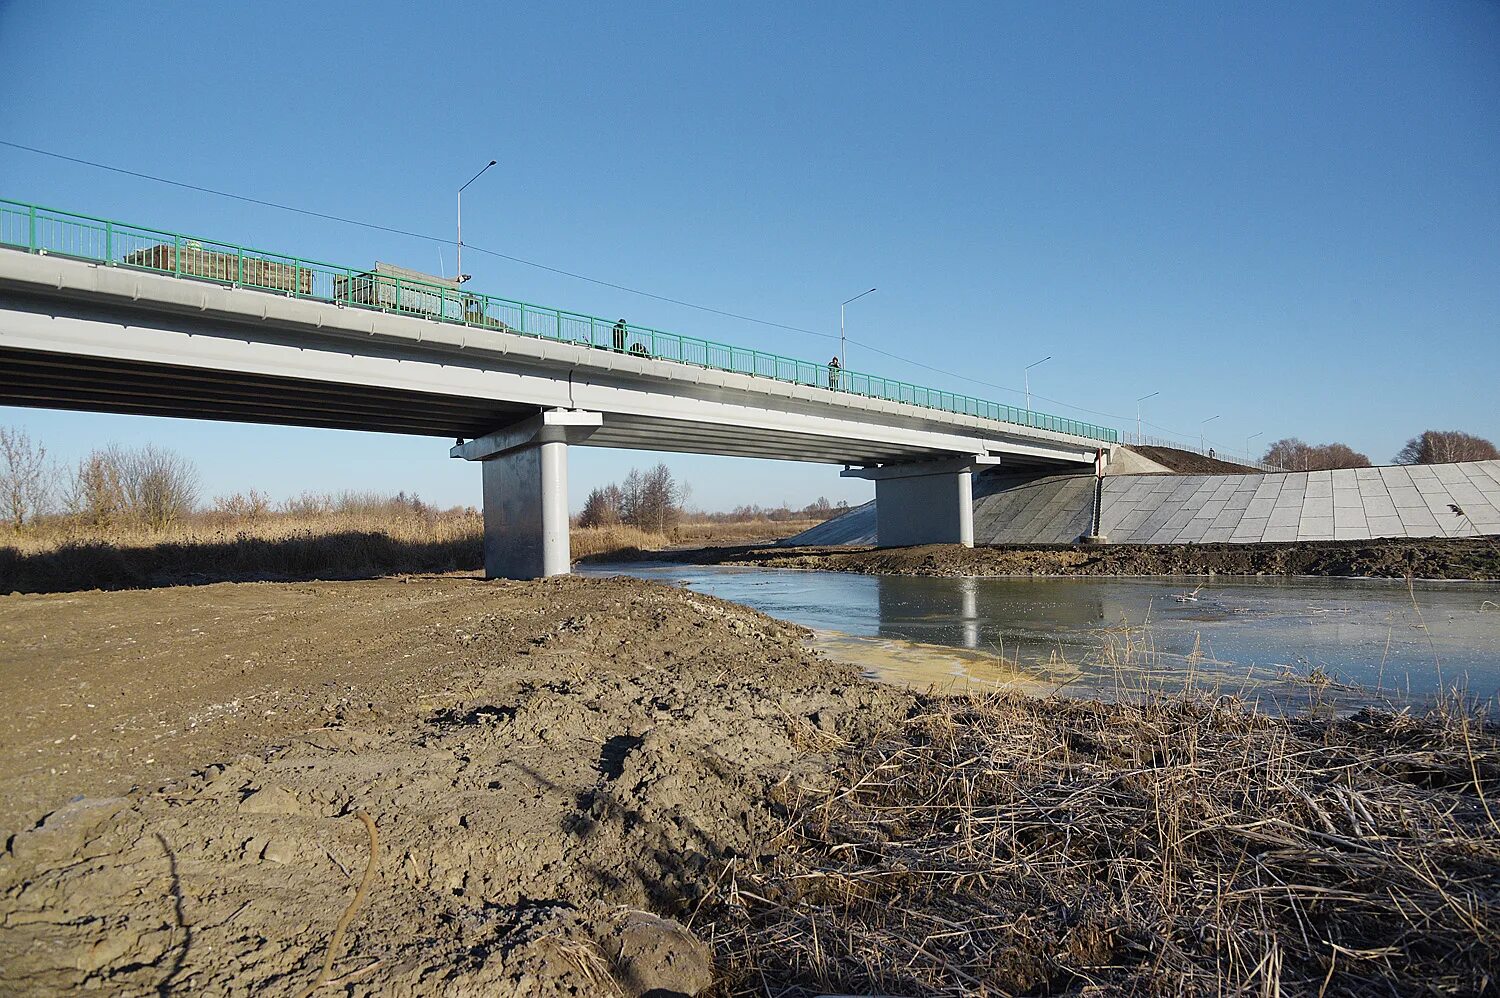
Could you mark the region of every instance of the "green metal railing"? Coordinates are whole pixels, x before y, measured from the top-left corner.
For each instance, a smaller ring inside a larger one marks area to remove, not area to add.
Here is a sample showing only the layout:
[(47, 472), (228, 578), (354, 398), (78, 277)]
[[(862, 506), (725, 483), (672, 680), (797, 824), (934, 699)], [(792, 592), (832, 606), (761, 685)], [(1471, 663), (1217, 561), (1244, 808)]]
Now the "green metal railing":
[(213, 240), (0, 199), (0, 245), (258, 290), (562, 342), (827, 389), (844, 394), (879, 399), (1115, 443), (1119, 438), (1114, 429), (873, 375), (746, 348), (463, 290), (458, 287), (338, 266)]

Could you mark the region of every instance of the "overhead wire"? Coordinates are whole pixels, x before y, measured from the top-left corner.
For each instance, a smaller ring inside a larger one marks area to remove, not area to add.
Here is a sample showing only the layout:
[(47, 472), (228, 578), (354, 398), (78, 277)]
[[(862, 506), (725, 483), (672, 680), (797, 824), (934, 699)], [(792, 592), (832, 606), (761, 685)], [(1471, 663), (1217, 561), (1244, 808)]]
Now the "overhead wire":
[[(443, 244), (452, 242), (444, 237), (237, 193), (139, 171), (0, 138), (0, 146), (75, 164), (191, 191), (385, 233)], [(830, 333), (734, 312), (593, 277), (467, 242), (463, 245), (471, 251), (569, 278), (658, 301), (771, 328), (828, 339), (840, 338)], [(1023, 390), (977, 378), (922, 362), (855, 338), (847, 338), (848, 342), (887, 358), (963, 382), (1022, 396)], [(1032, 392), (1032, 397), (1060, 407), (1105, 418), (1129, 422), (1133, 417), (1094, 409)], [(1147, 424), (1175, 436), (1191, 436), (1154, 424)]]

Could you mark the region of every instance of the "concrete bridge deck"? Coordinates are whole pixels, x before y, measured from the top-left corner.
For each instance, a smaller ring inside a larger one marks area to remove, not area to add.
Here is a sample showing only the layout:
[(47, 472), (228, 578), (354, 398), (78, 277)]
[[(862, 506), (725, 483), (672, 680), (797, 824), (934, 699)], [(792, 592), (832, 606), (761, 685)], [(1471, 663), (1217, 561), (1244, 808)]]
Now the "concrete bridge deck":
[(1105, 428), (855, 372), (475, 294), (446, 285), (326, 265), (0, 200), (0, 269), (0, 404), (412, 433), (464, 439), (451, 455), (484, 463), (487, 568), (494, 574), (533, 575), (567, 570), (566, 449), (572, 445), (630, 448), (821, 462), (876, 480), (877, 495), (884, 495), (889, 543), (971, 542), (970, 477), (975, 468), (1070, 469), (1109, 459), (1117, 434)]

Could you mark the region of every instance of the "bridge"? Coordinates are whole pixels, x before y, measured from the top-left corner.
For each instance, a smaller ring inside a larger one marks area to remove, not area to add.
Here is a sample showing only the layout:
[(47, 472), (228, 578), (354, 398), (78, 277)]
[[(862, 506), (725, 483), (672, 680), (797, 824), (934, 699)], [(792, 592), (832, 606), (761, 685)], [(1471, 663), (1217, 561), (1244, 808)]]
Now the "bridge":
[(348, 268), (204, 238), (0, 199), (0, 404), (377, 431), (458, 438), (449, 454), (482, 465), (485, 571), (492, 577), (534, 577), (568, 572), (567, 451), (575, 445), (797, 460), (844, 466), (843, 475), (875, 480), (880, 544), (973, 543), (972, 472), (985, 467), (1079, 469), (1109, 458), (1119, 437), (1109, 428), (809, 361), (483, 294), (394, 267)]

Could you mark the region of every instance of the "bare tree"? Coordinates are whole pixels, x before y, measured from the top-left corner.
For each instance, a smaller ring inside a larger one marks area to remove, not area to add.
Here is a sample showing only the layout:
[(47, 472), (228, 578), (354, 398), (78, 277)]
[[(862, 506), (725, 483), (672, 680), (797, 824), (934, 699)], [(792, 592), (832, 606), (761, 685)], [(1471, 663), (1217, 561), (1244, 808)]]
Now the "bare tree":
[(198, 498), (199, 486), (198, 472), (192, 462), (175, 452), (148, 445), (129, 454), (124, 470), (125, 495), (131, 513), (152, 530), (162, 530), (192, 511)]
[(684, 488), (676, 482), (665, 463), (659, 463), (642, 476), (640, 497), (635, 514), (635, 524), (643, 528), (661, 533), (676, 525), (682, 514), (681, 502), (685, 493)]
[(1489, 440), (1460, 431), (1446, 431), (1428, 430), (1408, 441), (1394, 459), (1397, 464), (1428, 464), (1451, 463), (1500, 459), (1500, 450)]
[(1368, 457), (1341, 443), (1311, 445), (1297, 438), (1285, 438), (1270, 445), (1263, 459), (1265, 463), (1283, 468), (1289, 471), (1300, 472), (1347, 468), (1369, 467), (1372, 463)]
[(579, 519), (579, 526), (584, 527), (598, 527), (615, 525), (622, 522), (623, 493), (619, 487), (613, 484), (599, 488), (595, 488), (588, 495)]
[(88, 527), (101, 530), (117, 522), (126, 512), (127, 506), (124, 482), (125, 453), (114, 445), (107, 448), (94, 450), (78, 464), (67, 487), (65, 502), (68, 512)]
[(52, 501), (55, 476), (47, 461), (45, 447), (20, 428), (0, 427), (0, 511), (10, 522), (14, 530), (19, 531), (31, 520), (48, 509)]

